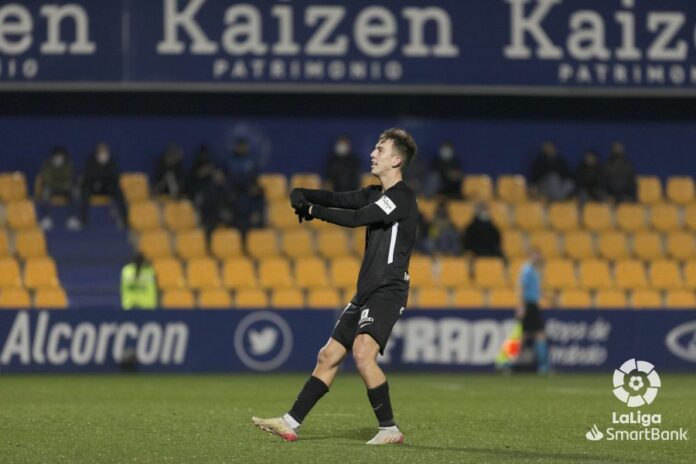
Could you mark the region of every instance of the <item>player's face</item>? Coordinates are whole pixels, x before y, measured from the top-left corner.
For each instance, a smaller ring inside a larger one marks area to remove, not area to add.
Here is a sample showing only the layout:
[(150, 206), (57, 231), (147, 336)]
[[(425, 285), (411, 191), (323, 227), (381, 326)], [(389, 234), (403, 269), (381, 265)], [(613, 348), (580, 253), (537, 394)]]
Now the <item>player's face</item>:
[(377, 143), (370, 156), (371, 162), (371, 173), (376, 176), (382, 175), (392, 169), (399, 166), (400, 162), (400, 158), (395, 153), (392, 140), (382, 140)]

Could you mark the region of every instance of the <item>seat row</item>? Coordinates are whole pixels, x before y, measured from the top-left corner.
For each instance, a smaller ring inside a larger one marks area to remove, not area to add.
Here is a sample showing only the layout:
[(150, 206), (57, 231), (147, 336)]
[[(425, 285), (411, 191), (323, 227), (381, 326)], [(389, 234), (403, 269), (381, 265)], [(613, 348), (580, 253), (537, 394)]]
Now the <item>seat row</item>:
[(24, 260), (34, 257), (38, 257), (47, 255), (47, 249), (45, 236), (43, 230), (37, 227), (29, 229), (24, 229), (16, 231), (12, 233), (0, 226), (0, 257), (15, 255)]
[(46, 309), (63, 309), (68, 307), (68, 299), (64, 290), (60, 287), (44, 287), (31, 291), (27, 289), (19, 287), (7, 287), (5, 288), (0, 288), (0, 309), (22, 309), (32, 307)]

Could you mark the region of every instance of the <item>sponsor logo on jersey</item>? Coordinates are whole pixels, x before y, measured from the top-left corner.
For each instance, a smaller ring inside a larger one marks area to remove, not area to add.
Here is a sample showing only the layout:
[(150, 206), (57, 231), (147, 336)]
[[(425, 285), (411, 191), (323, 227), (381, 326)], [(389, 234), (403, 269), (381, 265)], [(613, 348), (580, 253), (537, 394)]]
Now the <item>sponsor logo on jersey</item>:
[(385, 195), (383, 195), (376, 203), (387, 215), (391, 214), (396, 208), (396, 205), (392, 202), (390, 198)]

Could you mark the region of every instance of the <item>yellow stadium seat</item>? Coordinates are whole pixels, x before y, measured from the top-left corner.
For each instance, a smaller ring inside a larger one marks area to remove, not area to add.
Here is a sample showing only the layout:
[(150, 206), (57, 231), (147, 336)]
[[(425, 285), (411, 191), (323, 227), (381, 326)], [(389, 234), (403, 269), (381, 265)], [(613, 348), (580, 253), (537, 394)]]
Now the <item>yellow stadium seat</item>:
[(27, 196), (27, 183), (24, 174), (20, 172), (8, 172), (0, 174), (0, 202), (14, 202), (25, 199)]
[(294, 280), (292, 276), (289, 263), (285, 258), (276, 256), (274, 257), (267, 257), (259, 260), (259, 274), (260, 286), (265, 289), (272, 288), (276, 289), (281, 288), (292, 288), (294, 285)]
[(68, 299), (65, 290), (59, 286), (55, 288), (40, 288), (36, 290), (34, 305), (36, 308), (57, 309), (63, 309), (68, 307)]
[(455, 289), (454, 296), (454, 306), (462, 308), (484, 308), (485, 304), (484, 295), (482, 291), (477, 289), (463, 288)]
[(526, 256), (526, 248), (524, 234), (518, 230), (511, 229), (503, 232), (502, 235), (502, 247), (504, 255), (509, 259)]
[(10, 256), (10, 247), (9, 238), (7, 233), (4, 228), (0, 228), (0, 257)]
[(265, 308), (269, 306), (268, 296), (265, 291), (258, 289), (241, 289), (236, 292), (235, 299), (235, 306), (239, 308)]
[(474, 214), (474, 205), (470, 202), (458, 200), (450, 200), (447, 204), (448, 215), (454, 226), (459, 230), (461, 230), (465, 227), (472, 221)]
[(696, 294), (691, 290), (674, 290), (666, 292), (666, 298), (665, 305), (667, 308), (682, 309), (696, 309)]
[(678, 204), (687, 204), (693, 202), (695, 198), (695, 192), (694, 181), (691, 177), (685, 176), (675, 176), (669, 178), (667, 181), (666, 190), (667, 198), (671, 201)]
[(358, 276), (360, 268), (360, 261), (354, 257), (338, 257), (330, 260), (329, 273), (331, 280), (333, 286), (349, 291), (355, 291)]
[(667, 234), (667, 254), (673, 258), (685, 261), (696, 257), (696, 238), (693, 232), (674, 231)]
[(232, 300), (230, 295), (225, 289), (205, 289), (200, 291), (198, 298), (198, 307), (206, 309), (223, 309), (232, 307)]
[(616, 262), (614, 271), (616, 284), (618, 288), (625, 289), (642, 289), (648, 287), (647, 275), (646, 277), (645, 267), (641, 261), (632, 259), (625, 259)]
[(518, 285), (521, 271), (523, 267), (527, 262), (527, 258), (518, 258), (509, 261), (507, 268), (508, 277), (509, 281), (513, 286)]
[(558, 235), (554, 232), (549, 230), (540, 230), (529, 233), (529, 247), (538, 249), (542, 256), (547, 259), (558, 257), (559, 255)]
[(276, 289), (271, 292), (271, 306), (275, 308), (301, 309), (305, 307), (304, 295), (302, 291), (297, 289)]
[(193, 309), (195, 305), (193, 293), (189, 290), (185, 289), (169, 289), (162, 292), (161, 304), (163, 308), (170, 309)]
[(137, 232), (142, 232), (146, 230), (159, 229), (161, 226), (159, 209), (154, 201), (141, 201), (130, 205), (128, 209), (128, 221), (131, 228)]
[(24, 268), (24, 283), (27, 288), (34, 289), (41, 287), (59, 287), (59, 282), (58, 275), (54, 259), (46, 256), (27, 259)]
[(606, 259), (613, 260), (625, 258), (628, 256), (628, 250), (626, 234), (618, 231), (605, 231), (598, 234), (598, 244), (599, 254)]
[(421, 288), (418, 292), (418, 296), (417, 300), (418, 302), (417, 306), (421, 308), (441, 309), (452, 308), (449, 297), (449, 293), (447, 290), (440, 288)]
[(364, 253), (366, 236), (366, 230), (363, 228), (354, 228), (351, 232), (351, 249), (354, 254), (358, 256), (362, 257)]
[(242, 256), (243, 252), (242, 247), (241, 235), (238, 230), (230, 228), (219, 228), (212, 231), (211, 242), (211, 252), (217, 259), (222, 260), (230, 258)]
[(655, 176), (638, 176), (637, 179), (638, 199), (640, 203), (647, 204), (657, 203), (662, 201), (662, 186), (659, 178)]
[(290, 183), (290, 189), (296, 188), (319, 189), (321, 188), (321, 179), (319, 175), (314, 173), (297, 173), (291, 176)]
[(272, 229), (253, 229), (248, 232), (246, 239), (246, 248), (248, 255), (254, 258), (261, 258), (273, 256), (277, 256), (280, 252), (278, 244), (278, 239), (277, 232)]
[(555, 203), (551, 205), (548, 212), (549, 216), (549, 223), (554, 230), (562, 231), (575, 230), (579, 228), (578, 209), (577, 202), (561, 202), (559, 203)]
[(152, 261), (156, 259), (171, 256), (172, 252), (170, 236), (168, 232), (163, 229), (153, 229), (142, 232), (139, 239), (139, 250), (145, 255), (148, 260)]
[(191, 289), (201, 290), (202, 289), (213, 289), (221, 287), (221, 282), (217, 262), (213, 259), (209, 257), (198, 257), (188, 260), (186, 268), (186, 274), (188, 285)]
[(28, 308), (31, 306), (31, 302), (29, 294), (25, 288), (19, 288), (7, 287), (5, 288), (0, 288), (0, 308), (8, 308), (15, 309)]
[(492, 308), (515, 308), (519, 303), (519, 297), (516, 291), (512, 289), (506, 288), (501, 289), (492, 289), (489, 293), (488, 307)]
[(36, 227), (36, 214), (33, 202), (29, 200), (20, 200), (5, 204), (7, 221), (9, 227), (15, 230), (31, 229)]
[(321, 288), (319, 289), (311, 289), (308, 291), (307, 302), (307, 307), (315, 309), (321, 308), (334, 309), (340, 307), (342, 303), (339, 292), (334, 289), (328, 288)]
[(635, 308), (661, 308), (663, 305), (662, 298), (659, 292), (654, 290), (634, 290), (631, 295), (631, 306)]
[(294, 258), (306, 257), (314, 255), (313, 243), (314, 243), (313, 237), (311, 231), (306, 228), (299, 228), (301, 229), (286, 230), (281, 233), (281, 250), (287, 257)]
[(509, 209), (507, 204), (501, 201), (493, 201), (488, 204), (489, 210), (491, 217), (492, 222), (500, 229), (505, 230), (511, 227), (511, 217)]
[(207, 247), (205, 233), (199, 229), (191, 229), (177, 232), (175, 236), (175, 250), (178, 255), (185, 260), (207, 256)]
[(493, 184), (489, 175), (468, 175), (464, 177), (461, 188), (461, 192), (466, 200), (481, 201), (490, 201), (493, 197)]
[(456, 288), (468, 286), (470, 285), (470, 274), (468, 262), (466, 259), (459, 257), (442, 257), (439, 262), (439, 281), (442, 286), (450, 288)]
[(173, 230), (179, 231), (192, 229), (196, 227), (197, 221), (195, 210), (191, 202), (187, 200), (180, 200), (178, 201), (166, 201), (164, 205), (164, 219), (166, 226)]
[(657, 230), (663, 232), (668, 232), (680, 228), (679, 219), (679, 213), (677, 208), (674, 204), (659, 203), (651, 206), (650, 219), (651, 226)]
[(686, 226), (692, 231), (696, 231), (696, 203), (687, 205), (684, 209), (684, 222)]
[(633, 238), (633, 255), (643, 260), (650, 260), (662, 258), (664, 255), (662, 247), (662, 238), (658, 233), (650, 231), (642, 231), (636, 233)]
[(684, 280), (687, 287), (692, 289), (696, 289), (696, 260), (691, 260), (685, 264), (684, 269)]
[(348, 256), (350, 253), (350, 249), (348, 235), (345, 230), (337, 229), (329, 229), (325, 230), (319, 230), (317, 233), (317, 245), (319, 253), (326, 258), (332, 258), (342, 256)]
[(323, 259), (316, 257), (303, 257), (305, 258), (300, 258), (295, 261), (295, 274), (297, 285), (301, 288), (305, 289), (310, 288), (326, 288), (329, 284), (326, 267)]
[(616, 220), (617, 224), (623, 231), (630, 232), (635, 232), (644, 229), (646, 226), (646, 213), (645, 208), (642, 204), (622, 203), (616, 208)]
[(527, 189), (525, 177), (521, 175), (503, 175), (497, 178), (497, 194), (500, 199), (508, 203), (518, 203), (526, 201), (527, 197)]
[(670, 289), (681, 289), (684, 285), (678, 262), (670, 260), (662, 260), (657, 260), (650, 263), (649, 270), (650, 283), (653, 288), (665, 290)]
[(15, 246), (17, 254), (23, 259), (34, 257), (46, 256), (47, 250), (45, 237), (43, 231), (39, 228), (30, 229), (17, 231), (15, 238)]
[(608, 205), (604, 203), (588, 203), (583, 207), (582, 214), (582, 221), (586, 229), (593, 231), (604, 231), (613, 227), (612, 216), (611, 211)]
[(278, 229), (290, 229), (299, 227), (300, 224), (296, 215), (288, 200), (284, 199), (285, 200), (276, 200), (268, 204), (268, 218), (270, 227)]
[(577, 281), (575, 273), (575, 269), (573, 261), (564, 259), (558, 259), (554, 260), (550, 260), (545, 263), (543, 273), (543, 284), (552, 289), (562, 289), (575, 288), (577, 285)]
[(223, 284), (225, 288), (231, 289), (254, 288), (258, 287), (258, 281), (253, 263), (249, 258), (240, 256), (227, 258), (224, 262), (223, 267)]
[(579, 275), (581, 287), (588, 289), (608, 289), (613, 287), (613, 281), (608, 264), (608, 262), (600, 259), (590, 259), (581, 261), (579, 265)]
[(588, 309), (592, 307), (592, 299), (589, 291), (578, 289), (566, 289), (561, 291), (559, 295), (558, 306), (561, 308)]
[(438, 205), (438, 201), (434, 199), (422, 198), (418, 198), (417, 202), (419, 211), (427, 221), (432, 221), (435, 215), (436, 210)]
[(515, 222), (521, 229), (529, 231), (542, 229), (546, 227), (546, 222), (543, 204), (536, 202), (518, 203), (515, 207)]
[(593, 239), (591, 233), (580, 230), (578, 231), (571, 231), (566, 233), (563, 238), (563, 244), (564, 254), (573, 259), (579, 260), (591, 258), (595, 256), (595, 251)]
[(271, 201), (285, 199), (287, 202), (288, 188), (288, 184), (286, 176), (280, 173), (265, 173), (258, 176), (258, 181), (264, 192), (264, 195), (267, 201)]
[(408, 270), (410, 277), (410, 285), (415, 288), (430, 287), (435, 287), (437, 284), (434, 274), (433, 261), (431, 257), (419, 255), (415, 255), (411, 257)]
[(370, 173), (363, 173), (360, 178), (360, 182), (361, 188), (364, 188), (373, 185), (378, 185), (379, 183), (378, 179), (373, 175)]
[(185, 282), (183, 269), (181, 263), (178, 259), (171, 257), (164, 257), (153, 260), (153, 267), (155, 271), (159, 288), (164, 289), (180, 289), (185, 287)]
[(474, 263), (474, 282), (478, 288), (499, 288), (507, 286), (507, 282), (504, 264), (502, 259), (498, 258), (477, 258)]
[(599, 308), (625, 308), (628, 306), (625, 291), (613, 289), (614, 290), (599, 290), (596, 295), (595, 300), (595, 306)]
[(126, 200), (129, 204), (132, 203), (142, 201), (149, 199), (149, 185), (147, 176), (143, 173), (139, 172), (133, 172), (129, 173), (122, 173), (119, 180), (121, 189)]

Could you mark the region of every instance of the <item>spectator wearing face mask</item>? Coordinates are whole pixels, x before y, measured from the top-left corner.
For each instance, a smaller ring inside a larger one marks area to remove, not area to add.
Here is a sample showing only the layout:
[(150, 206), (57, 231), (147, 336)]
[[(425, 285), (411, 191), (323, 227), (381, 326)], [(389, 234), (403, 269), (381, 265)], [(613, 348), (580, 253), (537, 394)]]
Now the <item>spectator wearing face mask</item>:
[(360, 185), (360, 161), (353, 151), (350, 138), (346, 135), (341, 135), (336, 139), (332, 153), (329, 154), (326, 174), (326, 178), (331, 184), (330, 188), (338, 192), (353, 191), (358, 189)]
[(111, 153), (109, 146), (105, 143), (97, 144), (93, 153), (87, 160), (81, 183), (80, 208), (80, 224), (78, 228), (87, 225), (90, 202), (91, 195), (103, 195), (111, 197), (117, 207), (119, 226), (124, 226), (127, 214), (126, 211), (125, 201), (119, 185), (119, 171), (116, 162)]
[(568, 198), (574, 190), (574, 183), (565, 158), (560, 154), (555, 144), (550, 141), (545, 141), (541, 147), (541, 152), (532, 163), (530, 175), (530, 181), (532, 192), (549, 201), (560, 201)]
[(624, 145), (619, 142), (612, 142), (610, 155), (605, 167), (606, 184), (609, 195), (613, 197), (615, 201), (619, 202), (636, 200), (636, 174), (633, 165), (627, 158)]
[(581, 202), (594, 201), (602, 201), (606, 200), (606, 195), (603, 169), (596, 152), (592, 150), (585, 151), (583, 159), (576, 172), (576, 185), (578, 197)]
[(473, 254), (476, 257), (502, 257), (501, 239), (501, 235), (497, 227), (491, 220), (489, 209), (485, 203), (479, 203), (476, 207), (476, 211), (475, 216), (471, 223), (464, 229), (462, 237), (462, 246), (465, 252)]
[(440, 202), (437, 207), (432, 221), (428, 228), (427, 234), (428, 252), (432, 253), (448, 255), (458, 255), (460, 252), (460, 246), (458, 234), (456, 229), (449, 217), (446, 202)]
[(170, 144), (159, 158), (155, 173), (154, 183), (154, 189), (155, 193), (169, 196), (173, 198), (178, 198), (183, 194), (184, 186), (183, 157), (183, 153), (180, 147), (174, 144)]
[[(56, 147), (44, 161), (41, 168), (39, 176), (40, 191), (39, 206), (39, 211), (41, 218), (41, 227), (46, 230), (50, 230), (53, 226), (53, 220), (50, 215), (48, 207), (53, 199), (57, 197), (63, 199), (72, 205), (76, 198), (74, 179), (74, 170), (72, 162), (68, 153), (63, 147)], [(76, 218), (72, 215), (67, 224), (68, 227), (75, 227)]]
[(463, 174), (459, 158), (456, 156), (454, 144), (450, 141), (445, 141), (440, 145), (437, 158), (433, 161), (432, 170), (436, 177), (436, 181), (438, 186), (437, 192), (451, 198), (457, 198), (461, 197), (461, 185)]

